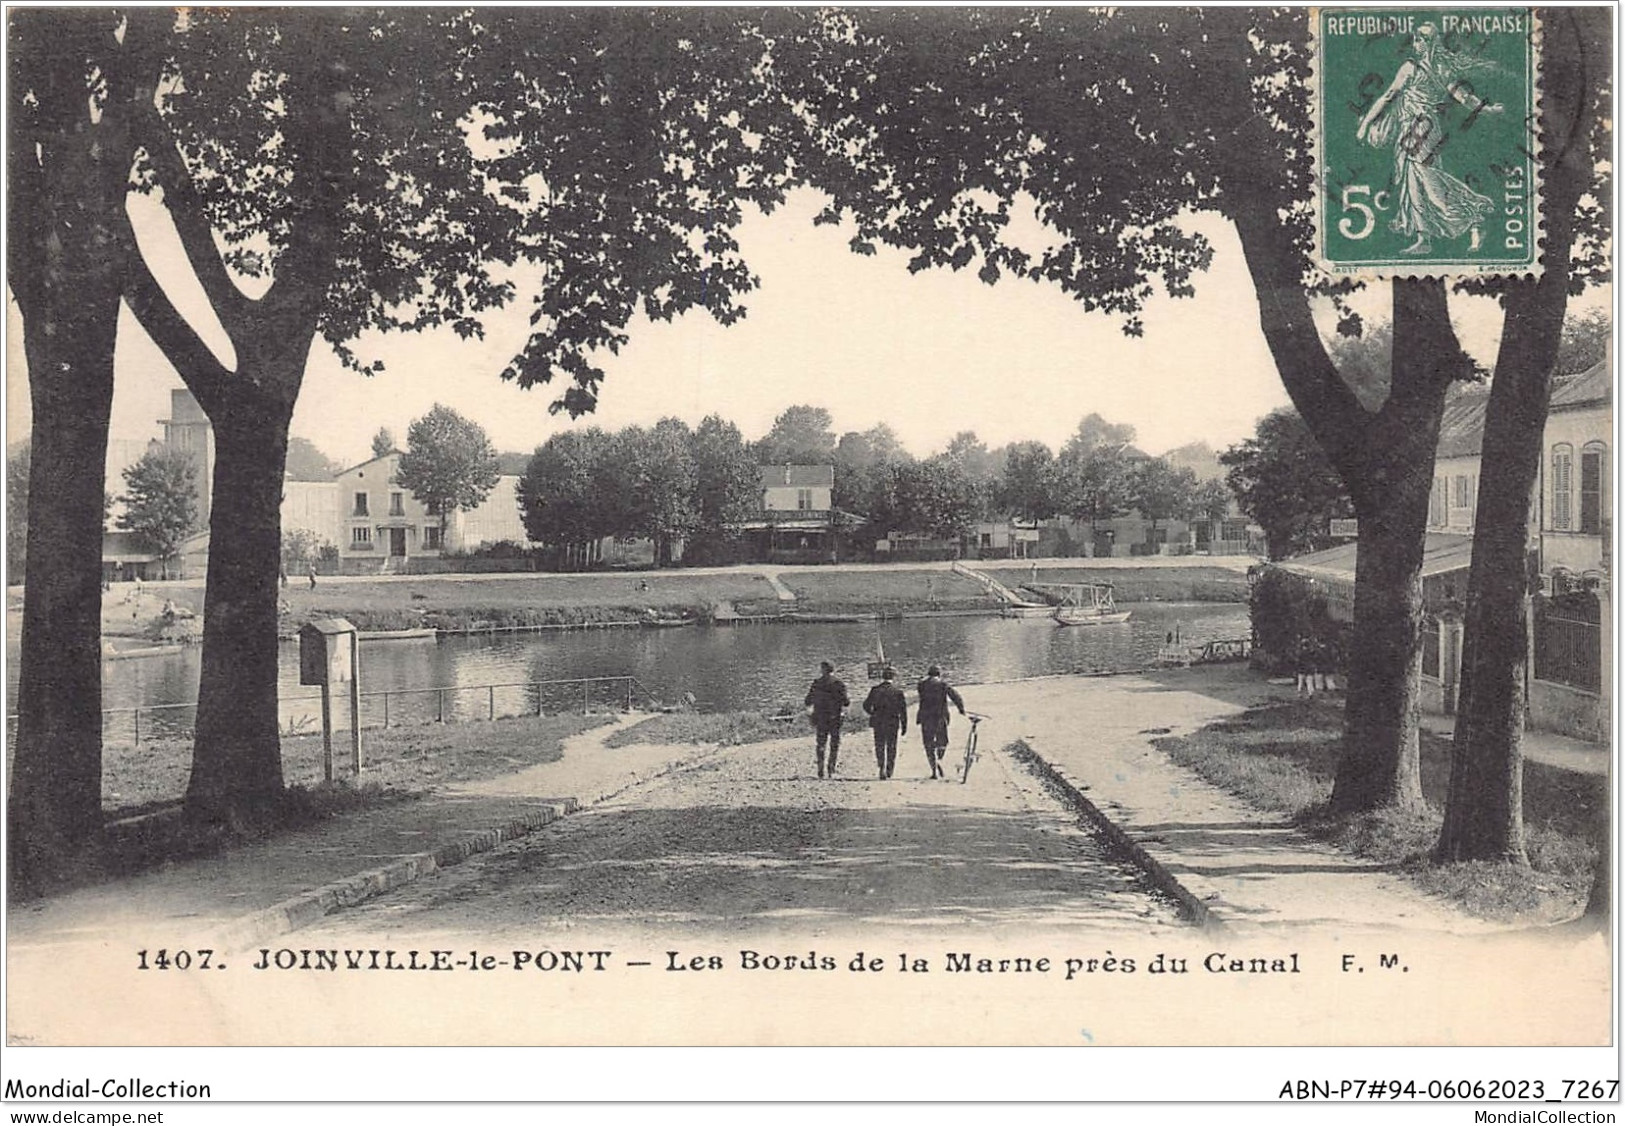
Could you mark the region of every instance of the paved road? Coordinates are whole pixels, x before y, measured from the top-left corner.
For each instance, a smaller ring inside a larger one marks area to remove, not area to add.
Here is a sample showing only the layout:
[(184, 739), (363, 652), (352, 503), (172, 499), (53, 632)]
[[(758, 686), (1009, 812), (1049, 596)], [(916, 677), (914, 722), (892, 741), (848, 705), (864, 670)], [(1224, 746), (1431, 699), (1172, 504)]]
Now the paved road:
[(486, 940), (577, 930), (597, 936), (641, 933), (746, 936), (792, 933), (800, 938), (930, 929), (992, 938), (1076, 927), (1142, 934), (1159, 927), (1183, 929), (1171, 905), (1150, 891), (1136, 871), (1119, 863), (1021, 767), (990, 748), (965, 785), (929, 781), (917, 741), (903, 747), (896, 779), (876, 781), (870, 742), (848, 738), (837, 780), (817, 780), (807, 739), (729, 749), (566, 819), (557, 825), (299, 933), (299, 945), (324, 945), (343, 937), (479, 934)]

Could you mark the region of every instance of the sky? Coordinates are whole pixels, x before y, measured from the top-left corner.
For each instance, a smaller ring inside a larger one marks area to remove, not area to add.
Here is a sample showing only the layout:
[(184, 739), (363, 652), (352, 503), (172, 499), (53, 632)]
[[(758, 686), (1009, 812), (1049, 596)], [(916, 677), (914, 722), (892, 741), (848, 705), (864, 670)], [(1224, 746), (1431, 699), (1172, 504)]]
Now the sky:
[[(597, 425), (612, 429), (674, 415), (692, 424), (714, 412), (736, 423), (748, 440), (763, 435), (781, 410), (799, 402), (829, 409), (837, 434), (887, 423), (916, 456), (936, 452), (961, 430), (972, 430), (991, 447), (1034, 438), (1058, 449), (1087, 413), (1136, 427), (1138, 445), (1153, 455), (1198, 440), (1220, 450), (1249, 436), (1261, 415), (1288, 402), (1259, 328), (1256, 301), (1231, 225), (1214, 215), (1187, 219), (1215, 243), (1213, 266), (1195, 279), (1194, 298), (1154, 297), (1144, 313), (1145, 336), (1126, 338), (1117, 317), (1088, 311), (1053, 287), (1007, 278), (991, 288), (977, 279), (975, 270), (907, 272), (905, 254), (882, 247), (870, 258), (848, 250), (849, 230), (811, 225), (822, 198), (804, 191), (771, 216), (750, 215), (737, 233), (745, 256), (762, 284), (745, 299), (748, 317), (726, 329), (699, 311), (666, 323), (632, 322), (628, 346), (600, 359), (606, 375), (596, 413), (575, 421), (547, 409), (563, 386), (521, 389), (498, 378), (526, 331), (524, 307), (497, 320), (485, 341), (462, 341), (449, 331), (365, 336), (355, 349), (364, 361), (383, 359), (387, 371), (368, 377), (346, 370), (320, 341), (312, 353), (291, 430), (345, 466), (366, 460), (376, 430), (385, 426), (404, 444), (408, 424), (440, 401), (483, 425), (498, 450), (528, 452), (563, 428)], [(125, 311), (118, 338), (110, 465), (158, 435), (179, 377)], [(145, 252), (172, 298), (229, 365), (229, 348), (188, 271), (167, 218), (153, 200), (135, 196), (130, 207)], [(1492, 310), (1458, 298), (1455, 307), (1469, 351), (1490, 359), (1498, 330)], [(7, 445), (27, 436), (28, 418), (24, 364), (8, 365)], [(21, 357), (20, 322), (12, 305), (7, 355)], [(1387, 287), (1378, 285), (1365, 297), (1369, 312), (1380, 314)]]

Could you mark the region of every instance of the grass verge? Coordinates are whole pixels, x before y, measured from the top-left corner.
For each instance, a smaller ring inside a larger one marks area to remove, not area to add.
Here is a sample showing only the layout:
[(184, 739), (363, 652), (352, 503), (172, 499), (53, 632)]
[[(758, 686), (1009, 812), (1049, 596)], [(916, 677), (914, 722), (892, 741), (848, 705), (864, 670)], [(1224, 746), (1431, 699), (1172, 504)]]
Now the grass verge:
[[(557, 715), (363, 729), (363, 787), (419, 792), (444, 784), (480, 780), (559, 758), (563, 739), (608, 721), (606, 716)], [(171, 805), (185, 796), (193, 750), (190, 738), (147, 740), (138, 745), (110, 744), (104, 748), (104, 809), (110, 819), (128, 817)], [(320, 735), (283, 736), (281, 740), (284, 781), (290, 787), (317, 788), (325, 783)], [(335, 775), (347, 775), (349, 758), (347, 732), (338, 732), (334, 745)]]
[(1212, 724), (1188, 736), (1159, 739), (1155, 743), (1176, 762), (1257, 807), (1289, 814), (1306, 831), (1347, 851), (1402, 871), (1424, 888), (1483, 918), (1534, 924), (1570, 919), (1583, 908), (1597, 859), (1597, 828), (1607, 809), (1606, 780), (1531, 762), (1525, 762), (1524, 812), (1530, 868), (1480, 862), (1436, 865), (1430, 857), (1440, 829), (1449, 769), (1450, 741), (1421, 731), (1421, 762), (1425, 809), (1412, 812), (1386, 811), (1352, 816), (1334, 815), (1327, 809), (1340, 749), (1342, 713), (1318, 703), (1299, 701), (1263, 706)]
[[(325, 780), (320, 737), (281, 738), (285, 791), (264, 808), (226, 825), (200, 825), (189, 820), (180, 805), (187, 784), (192, 749), (190, 739), (149, 741), (134, 747), (109, 746), (104, 757), (104, 809), (108, 825), (99, 842), (25, 888), (11, 888), (18, 901), (37, 898), (178, 861), (214, 855), (238, 846), (302, 829), (339, 816), (372, 811), (420, 799), (438, 787), (498, 776), (561, 758), (564, 739), (610, 721), (608, 716), (555, 715), (372, 730), (363, 732), (363, 776)], [(335, 773), (348, 773), (348, 746), (342, 741), (335, 748)]]

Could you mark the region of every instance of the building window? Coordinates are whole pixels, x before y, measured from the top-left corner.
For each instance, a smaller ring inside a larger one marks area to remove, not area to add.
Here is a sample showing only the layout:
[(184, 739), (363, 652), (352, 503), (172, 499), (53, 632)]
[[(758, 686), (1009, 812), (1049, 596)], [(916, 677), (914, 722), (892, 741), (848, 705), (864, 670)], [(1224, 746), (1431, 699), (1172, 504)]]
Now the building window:
[(1572, 526), (1572, 446), (1566, 443), (1553, 446), (1552, 461), (1552, 502), (1551, 527), (1555, 530), (1569, 530)]
[(812, 489), (797, 489), (797, 509), (804, 511), (813, 509)]
[(1446, 477), (1435, 477), (1433, 481), (1429, 509), (1429, 526), (1442, 527), (1448, 524), (1448, 502), (1447, 491), (1448, 483)]
[(1451, 507), (1461, 509), (1474, 509), (1476, 501), (1476, 478), (1470, 475), (1458, 475), (1453, 478), (1453, 494)]
[(440, 550), (442, 545), (441, 529), (437, 526), (429, 526), (424, 529), (424, 549), (429, 550)]
[(365, 517), (369, 515), (368, 493), (364, 492), (355, 492), (352, 515)]
[(1605, 447), (1600, 443), (1588, 443), (1581, 451), (1579, 511), (1579, 531), (1588, 534), (1599, 534), (1602, 530), (1602, 496)]
[(397, 490), (390, 493), (390, 510), (389, 514), (392, 516), (404, 516), (403, 498), (403, 494)]
[(372, 542), (372, 529), (367, 526), (357, 526), (352, 528), (352, 547), (370, 547)]

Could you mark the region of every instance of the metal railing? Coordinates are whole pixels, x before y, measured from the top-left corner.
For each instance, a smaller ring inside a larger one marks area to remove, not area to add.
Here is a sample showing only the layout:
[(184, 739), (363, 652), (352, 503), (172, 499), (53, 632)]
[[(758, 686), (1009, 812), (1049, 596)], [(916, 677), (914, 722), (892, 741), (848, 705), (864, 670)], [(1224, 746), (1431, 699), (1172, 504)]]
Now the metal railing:
[(1601, 646), (1603, 642), (1602, 628), (1599, 623), (1547, 613), (1536, 612), (1534, 624), (1534, 676), (1538, 679), (1563, 684), (1586, 692), (1597, 693), (1601, 690)]
[[(659, 706), (653, 694), (632, 675), (431, 687), (378, 689), (359, 693), (362, 704), (361, 727), (369, 730), (417, 723), (474, 721), (571, 712), (590, 713), (595, 706), (630, 710), (638, 699)], [(135, 744), (145, 739), (186, 737), (193, 726), (184, 715), (168, 722), (159, 717), (196, 710), (196, 702), (101, 709), (104, 735), (123, 726), (118, 717), (129, 717)], [(285, 736), (319, 732), (320, 695), (278, 697), (279, 717)], [(401, 706), (411, 700), (429, 700), (424, 707)], [(18, 716), (7, 715), (7, 721), (13, 731)], [(509, 706), (517, 693), (520, 707)], [(309, 704), (309, 710), (287, 706)]]

